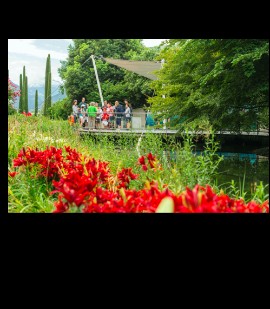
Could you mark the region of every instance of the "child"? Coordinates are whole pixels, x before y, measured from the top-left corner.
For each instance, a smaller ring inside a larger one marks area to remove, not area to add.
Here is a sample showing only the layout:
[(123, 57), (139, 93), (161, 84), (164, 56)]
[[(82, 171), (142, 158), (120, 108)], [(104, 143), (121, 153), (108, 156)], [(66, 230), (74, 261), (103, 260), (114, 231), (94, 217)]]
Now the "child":
[(71, 126), (74, 125), (75, 119), (73, 118), (75, 118), (73, 114), (72, 113), (69, 117), (68, 115), (68, 121)]
[(109, 115), (107, 111), (107, 109), (105, 106), (103, 109), (103, 113), (101, 117), (103, 127), (106, 128), (108, 127), (108, 123)]

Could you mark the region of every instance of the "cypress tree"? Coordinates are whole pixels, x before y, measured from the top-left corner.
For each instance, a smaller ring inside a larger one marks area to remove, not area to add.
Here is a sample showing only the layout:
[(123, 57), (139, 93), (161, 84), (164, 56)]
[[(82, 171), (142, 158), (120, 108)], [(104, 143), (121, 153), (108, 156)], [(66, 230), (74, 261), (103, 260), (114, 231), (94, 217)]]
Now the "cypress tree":
[(38, 110), (38, 90), (36, 90), (35, 95), (35, 116), (37, 116)]
[(22, 74), (20, 74), (20, 90), (19, 105), (19, 113), (22, 113), (23, 111), (23, 85), (22, 78)]
[(48, 79), (48, 95), (47, 108), (47, 112), (48, 110), (51, 106), (51, 100), (52, 102), (51, 93), (51, 72), (49, 72)]
[(46, 116), (48, 113), (48, 109), (51, 105), (51, 76), (50, 78), (51, 70), (51, 66), (50, 55), (49, 53), (47, 59), (46, 63), (45, 78), (45, 92), (44, 109), (44, 115)]
[(28, 113), (28, 80), (27, 76), (25, 76), (25, 80), (24, 93), (25, 97), (24, 98), (24, 102), (25, 112)]
[(22, 111), (25, 111), (25, 76), (26, 78), (25, 73), (25, 65), (23, 68), (22, 86), (22, 94), (21, 92), (22, 100)]
[(45, 83), (44, 98), (43, 114), (45, 117), (46, 115), (46, 105), (47, 101), (48, 85), (47, 73), (48, 63), (48, 56), (47, 58), (45, 72)]

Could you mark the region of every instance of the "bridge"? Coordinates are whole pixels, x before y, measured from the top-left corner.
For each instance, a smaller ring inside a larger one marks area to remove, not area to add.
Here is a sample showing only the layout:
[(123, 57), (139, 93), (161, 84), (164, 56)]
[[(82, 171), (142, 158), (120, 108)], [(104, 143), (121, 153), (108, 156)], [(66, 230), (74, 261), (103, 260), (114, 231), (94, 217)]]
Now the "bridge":
[[(116, 121), (117, 113), (114, 112), (113, 117), (110, 123), (108, 123), (109, 119), (103, 120), (102, 122), (102, 113), (101, 116), (101, 121), (99, 125), (96, 124), (95, 129), (89, 129), (87, 121), (89, 120), (85, 116), (85, 127), (81, 127), (79, 130), (80, 133), (85, 134), (93, 134), (97, 135), (104, 134), (138, 134), (151, 133), (161, 135), (180, 135), (184, 134), (199, 135), (206, 135), (210, 133), (204, 130), (190, 131), (186, 131), (175, 128), (170, 126), (170, 122), (166, 121), (161, 121), (155, 120), (150, 112), (144, 112), (132, 111), (131, 124), (129, 129), (125, 128), (126, 126), (126, 122), (125, 118), (121, 113), (121, 127), (119, 130), (116, 125)], [(238, 136), (261, 137), (269, 137), (269, 130), (265, 129), (246, 131), (235, 132), (235, 131), (225, 129), (225, 130), (215, 132), (215, 135), (222, 136)]]
[[(86, 127), (84, 127), (79, 129), (79, 133), (82, 134), (92, 134), (96, 135), (109, 134), (142, 134), (149, 133), (161, 135), (176, 135), (187, 134), (203, 136), (203, 135), (207, 135), (211, 132), (207, 131), (184, 131), (169, 129), (165, 128), (167, 129), (146, 128), (126, 129), (127, 128), (115, 129), (116, 128), (110, 129), (103, 128), (97, 129), (90, 129)], [(269, 131), (267, 130), (260, 130), (262, 131), (258, 131), (242, 132), (238, 133), (229, 131), (219, 131), (215, 132), (215, 135), (220, 136), (224, 135), (237, 136), (263, 137), (269, 137)]]
[[(115, 120), (110, 124), (112, 128), (109, 128), (106, 120), (104, 126), (102, 122), (99, 128), (91, 129), (87, 127), (82, 127), (78, 129), (80, 135), (83, 136), (111, 136), (113, 139), (121, 136), (142, 136), (146, 134), (153, 134), (158, 135), (165, 139), (169, 136), (173, 137), (178, 141), (182, 141), (184, 134), (193, 135), (196, 144), (203, 142), (203, 138), (205, 135), (209, 135), (210, 131), (181, 131), (178, 129), (171, 127), (169, 122), (153, 122), (154, 126), (147, 125), (147, 113), (143, 112), (134, 112), (131, 121), (131, 128), (125, 128), (125, 122), (123, 117), (121, 121), (121, 128), (117, 130)], [(223, 150), (232, 147), (236, 148), (240, 151), (254, 150), (258, 154), (264, 155), (268, 156), (269, 150), (269, 130), (260, 129), (262, 130), (258, 130), (237, 132), (226, 130), (214, 132), (216, 138)]]

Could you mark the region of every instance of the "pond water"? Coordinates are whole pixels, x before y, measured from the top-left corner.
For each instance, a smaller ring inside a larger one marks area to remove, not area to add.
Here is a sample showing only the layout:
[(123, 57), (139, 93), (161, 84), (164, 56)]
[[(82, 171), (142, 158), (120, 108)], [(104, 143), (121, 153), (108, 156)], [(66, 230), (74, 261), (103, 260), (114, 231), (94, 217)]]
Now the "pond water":
[[(263, 182), (263, 185), (269, 185), (269, 157), (257, 155), (253, 153), (223, 152), (220, 151), (216, 153), (220, 156), (223, 156), (223, 159), (220, 163), (218, 169), (218, 174), (215, 180), (216, 184), (221, 188), (225, 189), (229, 187), (233, 179), (237, 189), (243, 188), (244, 184), (244, 189), (247, 193), (248, 198), (254, 190), (255, 186), (260, 184), (260, 182)], [(177, 154), (178, 153), (170, 151), (169, 157), (173, 160), (176, 158)], [(204, 151), (202, 150), (196, 150), (193, 154), (199, 155), (203, 155)], [(269, 186), (267, 186), (265, 192), (269, 194)]]
[[(262, 139), (233, 137), (229, 136), (220, 140), (220, 147), (217, 153), (219, 156), (223, 156), (224, 160), (220, 164), (218, 170), (218, 174), (216, 178), (217, 184), (222, 187), (228, 187), (233, 179), (237, 188), (244, 185), (244, 190), (249, 194), (254, 191), (254, 187), (262, 182), (264, 185), (268, 185), (265, 192), (269, 194), (269, 141), (268, 137)], [(203, 145), (199, 144), (196, 151), (199, 155), (203, 150)]]
[[(224, 160), (220, 164), (218, 170), (217, 181), (218, 185), (227, 184), (233, 180), (238, 188), (244, 184), (245, 191), (250, 192), (254, 192), (254, 187), (262, 181), (264, 185), (269, 185), (269, 162), (269, 158), (256, 155), (257, 154), (230, 153), (218, 154), (224, 156)], [(266, 191), (269, 195), (269, 186), (266, 189)]]
[[(254, 191), (254, 187), (262, 182), (264, 186), (268, 185), (265, 190), (269, 195), (269, 137), (262, 138), (258, 139), (254, 137), (245, 137), (230, 136), (228, 135), (219, 139), (219, 149), (217, 153), (219, 156), (223, 156), (224, 160), (219, 163), (218, 174), (215, 181), (218, 186), (225, 189), (229, 187), (233, 179), (236, 187), (239, 189), (244, 185), (244, 191), (246, 191), (248, 196)], [(163, 156), (165, 155), (167, 159), (174, 161), (177, 156), (177, 151), (172, 151), (168, 146), (170, 144), (164, 136), (163, 144), (164, 142), (164, 147), (160, 155)], [(194, 153), (199, 155), (204, 153), (204, 144), (203, 140), (200, 140), (195, 143)], [(182, 144), (182, 139), (176, 139), (177, 143)], [(137, 139), (135, 138), (133, 143), (137, 145)], [(122, 145), (120, 142), (119, 149), (121, 149)], [(114, 136), (114, 144), (117, 140)], [(151, 152), (151, 148), (146, 151)]]

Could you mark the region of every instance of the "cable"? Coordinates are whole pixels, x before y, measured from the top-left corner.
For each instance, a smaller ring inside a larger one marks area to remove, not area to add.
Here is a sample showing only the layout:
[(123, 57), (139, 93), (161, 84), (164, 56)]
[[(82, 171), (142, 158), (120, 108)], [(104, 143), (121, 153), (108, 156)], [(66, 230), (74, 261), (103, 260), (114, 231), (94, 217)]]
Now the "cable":
[(51, 96), (52, 96), (52, 94), (56, 92), (58, 89), (58, 87), (65, 85), (63, 84), (63, 83), (59, 85), (61, 86), (58, 86), (56, 90), (53, 91), (50, 95), (45, 98), (41, 105), (41, 110), (43, 106), (43, 105), (47, 99), (48, 98)]
[(82, 67), (89, 59), (90, 61), (91, 56), (81, 65)]

